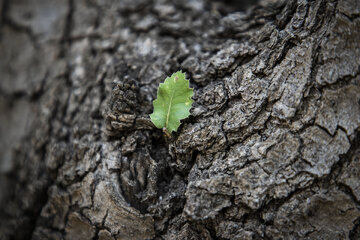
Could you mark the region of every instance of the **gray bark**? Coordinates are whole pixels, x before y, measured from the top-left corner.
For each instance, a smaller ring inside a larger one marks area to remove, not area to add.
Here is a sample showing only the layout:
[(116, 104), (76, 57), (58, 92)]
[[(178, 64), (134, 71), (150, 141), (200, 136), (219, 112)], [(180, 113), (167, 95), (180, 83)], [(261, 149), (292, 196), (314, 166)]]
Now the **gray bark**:
[[(255, 5), (253, 1), (163, 0), (86, 1), (82, 0), (0, 0), (0, 239), (317, 239), (360, 239), (360, 2), (356, 0), (264, 0)], [(195, 92), (191, 115), (169, 140), (148, 119), (158, 85), (166, 76), (180, 69), (185, 70)]]

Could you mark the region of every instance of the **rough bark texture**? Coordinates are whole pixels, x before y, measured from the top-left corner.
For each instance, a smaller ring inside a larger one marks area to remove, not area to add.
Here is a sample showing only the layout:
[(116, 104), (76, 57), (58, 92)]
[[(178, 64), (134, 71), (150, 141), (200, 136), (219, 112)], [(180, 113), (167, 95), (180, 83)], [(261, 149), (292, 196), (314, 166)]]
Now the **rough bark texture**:
[[(360, 239), (360, 2), (356, 0), (293, 0), (287, 1), (263, 0), (247, 9), (240, 1), (176, 0), (124, 0), (120, 1), (106, 0), (0, 0), (0, 165), (0, 239), (225, 239)], [(190, 118), (185, 120), (177, 133), (167, 140), (159, 129), (155, 129), (149, 119), (158, 84), (167, 76), (180, 69), (186, 72), (195, 90), (194, 103)]]

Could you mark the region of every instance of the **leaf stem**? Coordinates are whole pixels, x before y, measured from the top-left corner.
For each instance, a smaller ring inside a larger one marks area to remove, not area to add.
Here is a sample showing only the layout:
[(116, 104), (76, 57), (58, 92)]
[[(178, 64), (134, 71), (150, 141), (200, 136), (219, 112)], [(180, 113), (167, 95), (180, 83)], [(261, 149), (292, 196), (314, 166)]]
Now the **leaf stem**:
[(165, 127), (163, 129), (163, 133), (164, 133), (166, 137), (171, 138), (171, 135)]

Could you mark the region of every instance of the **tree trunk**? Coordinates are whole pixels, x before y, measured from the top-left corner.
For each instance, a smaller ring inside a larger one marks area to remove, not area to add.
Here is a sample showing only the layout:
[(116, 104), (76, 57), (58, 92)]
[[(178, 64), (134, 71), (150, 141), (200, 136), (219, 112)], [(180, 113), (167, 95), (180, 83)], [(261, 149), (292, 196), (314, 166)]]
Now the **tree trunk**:
[[(0, 211), (0, 239), (158, 239), (360, 239), (360, 0), (261, 0), (255, 6), (254, 1), (166, 0), (90, 0), (0, 0)], [(174, 72), (181, 69), (186, 73), (195, 94), (190, 116), (170, 138), (151, 124), (149, 116), (159, 83)]]

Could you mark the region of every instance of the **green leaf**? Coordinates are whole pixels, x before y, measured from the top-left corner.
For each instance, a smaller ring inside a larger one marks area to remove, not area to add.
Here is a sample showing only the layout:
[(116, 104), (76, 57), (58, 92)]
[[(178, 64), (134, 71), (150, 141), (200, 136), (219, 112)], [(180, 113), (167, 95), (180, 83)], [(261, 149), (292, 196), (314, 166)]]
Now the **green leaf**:
[(192, 105), (193, 101), (191, 98), (193, 95), (193, 89), (189, 87), (189, 80), (186, 80), (185, 73), (179, 72), (173, 73), (171, 77), (167, 77), (164, 82), (160, 84), (158, 90), (157, 95), (157, 99), (153, 101), (154, 111), (150, 116), (151, 120), (157, 128), (162, 128), (170, 133), (177, 130), (180, 125), (180, 120), (186, 118), (190, 115), (189, 111)]

